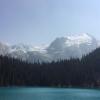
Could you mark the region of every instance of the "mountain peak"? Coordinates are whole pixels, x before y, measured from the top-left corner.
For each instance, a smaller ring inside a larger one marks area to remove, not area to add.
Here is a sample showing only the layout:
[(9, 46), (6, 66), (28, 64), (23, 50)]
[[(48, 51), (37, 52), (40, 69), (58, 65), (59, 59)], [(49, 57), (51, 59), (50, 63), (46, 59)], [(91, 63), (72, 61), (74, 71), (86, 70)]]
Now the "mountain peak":
[(67, 46), (74, 46), (72, 45), (76, 46), (74, 45), (79, 46), (81, 44), (87, 43), (87, 45), (90, 45), (93, 41), (94, 39), (96, 42), (96, 39), (87, 33), (82, 33), (80, 34), (70, 34), (66, 36), (57, 38), (52, 42), (50, 46), (52, 47), (55, 46), (53, 47), (58, 46), (60, 49), (61, 47), (60, 46), (66, 47)]
[(87, 33), (83, 33), (81, 34), (73, 34), (65, 36), (66, 37), (57, 38), (51, 43), (47, 50), (49, 54), (53, 56), (54, 59), (65, 59), (69, 58), (67, 59), (74, 57), (74, 58), (78, 57), (76, 58), (81, 58), (82, 56), (87, 54), (93, 50), (97, 48), (97, 40), (93, 37)]
[(79, 46), (81, 44), (87, 43), (88, 45), (92, 43), (93, 37), (88, 34), (89, 33), (82, 33), (80, 34), (70, 35), (66, 36), (66, 45), (70, 46), (74, 45), (78, 45)]

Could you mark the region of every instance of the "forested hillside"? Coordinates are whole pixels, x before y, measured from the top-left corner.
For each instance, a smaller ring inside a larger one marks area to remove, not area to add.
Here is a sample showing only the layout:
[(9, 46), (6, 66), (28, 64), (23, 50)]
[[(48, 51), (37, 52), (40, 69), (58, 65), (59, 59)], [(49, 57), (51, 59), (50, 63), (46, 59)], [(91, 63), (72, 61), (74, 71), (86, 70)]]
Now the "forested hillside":
[(83, 57), (80, 61), (80, 59), (60, 60), (58, 62), (46, 63), (36, 63), (32, 64), (30, 63), (24, 62), (20, 60), (15, 59), (7, 57), (8, 56), (0, 56), (0, 86), (48, 86), (53, 87), (51, 86), (58, 87), (70, 87), (75, 86), (88, 87), (93, 87), (100, 86), (100, 48), (97, 49), (88, 55)]

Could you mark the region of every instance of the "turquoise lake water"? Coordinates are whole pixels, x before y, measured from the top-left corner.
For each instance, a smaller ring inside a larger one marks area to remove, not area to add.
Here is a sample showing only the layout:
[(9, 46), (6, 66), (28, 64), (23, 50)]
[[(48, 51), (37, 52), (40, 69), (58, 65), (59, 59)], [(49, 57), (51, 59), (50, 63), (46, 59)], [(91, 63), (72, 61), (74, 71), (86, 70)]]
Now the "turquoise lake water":
[(83, 89), (67, 88), (0, 88), (0, 100), (100, 100), (100, 90), (98, 89)]

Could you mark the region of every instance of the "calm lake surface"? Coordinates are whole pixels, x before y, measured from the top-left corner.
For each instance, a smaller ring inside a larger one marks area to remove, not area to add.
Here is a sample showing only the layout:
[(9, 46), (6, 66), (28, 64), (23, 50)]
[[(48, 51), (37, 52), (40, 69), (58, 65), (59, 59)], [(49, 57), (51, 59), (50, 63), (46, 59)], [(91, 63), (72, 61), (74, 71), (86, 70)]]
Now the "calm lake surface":
[(98, 89), (83, 89), (67, 88), (0, 88), (0, 100), (100, 100), (100, 90)]

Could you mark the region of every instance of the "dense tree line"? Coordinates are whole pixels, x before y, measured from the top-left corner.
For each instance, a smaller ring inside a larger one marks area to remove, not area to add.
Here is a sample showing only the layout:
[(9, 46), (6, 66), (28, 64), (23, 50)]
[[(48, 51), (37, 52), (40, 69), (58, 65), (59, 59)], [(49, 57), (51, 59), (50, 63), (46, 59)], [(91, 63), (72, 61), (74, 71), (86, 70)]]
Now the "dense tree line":
[(32, 63), (23, 62), (23, 61), (12, 58), (10, 58), (6, 56), (0, 56), (0, 86), (47, 86), (54, 87), (52, 86), (63, 87), (70, 87), (74, 86), (89, 87), (93, 87), (100, 86), (100, 48), (99, 48), (94, 51), (86, 56), (82, 57), (82, 59), (78, 59), (62, 60), (57, 62), (45, 63), (36, 63), (32, 64)]

